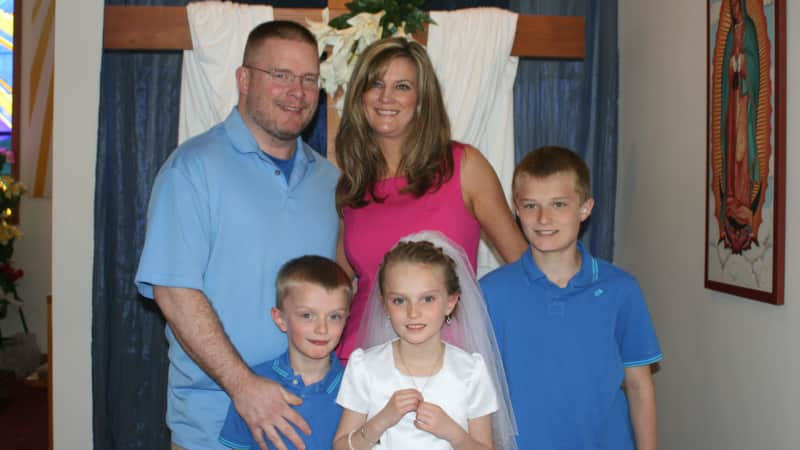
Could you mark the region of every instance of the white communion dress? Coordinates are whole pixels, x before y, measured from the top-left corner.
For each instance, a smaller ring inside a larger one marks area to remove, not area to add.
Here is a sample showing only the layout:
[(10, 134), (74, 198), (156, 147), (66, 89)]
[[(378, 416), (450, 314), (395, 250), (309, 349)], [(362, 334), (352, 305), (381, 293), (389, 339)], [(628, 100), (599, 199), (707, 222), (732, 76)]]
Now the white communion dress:
[[(357, 349), (350, 356), (336, 402), (349, 410), (367, 415), (368, 420), (380, 412), (396, 391), (409, 388), (421, 390), (424, 400), (440, 407), (457, 423), (464, 429), (468, 430), (468, 420), (478, 418), (493, 413), (498, 409), (497, 396), (483, 359), (479, 353), (470, 354), (459, 348), (445, 343), (442, 367), (438, 372), (430, 377), (411, 377), (400, 372), (394, 359), (391, 341), (365, 350)], [(386, 430), (380, 437), (380, 443), (373, 448), (402, 450), (413, 449), (438, 450), (453, 449), (448, 442), (426, 431), (418, 429), (414, 424), (416, 412), (409, 412), (396, 425)]]

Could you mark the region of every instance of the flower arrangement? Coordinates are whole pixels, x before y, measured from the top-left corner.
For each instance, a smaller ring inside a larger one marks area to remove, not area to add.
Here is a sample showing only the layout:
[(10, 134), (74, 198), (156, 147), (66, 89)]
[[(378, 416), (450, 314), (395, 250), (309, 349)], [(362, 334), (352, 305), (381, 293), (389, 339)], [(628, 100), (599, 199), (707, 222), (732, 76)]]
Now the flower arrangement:
[[(435, 23), (428, 15), (419, 9), (424, 0), (356, 0), (346, 5), (350, 12), (329, 21), (329, 9), (323, 10), (323, 22), (307, 21), (310, 29), (318, 41), (318, 52), (321, 58), (330, 46), (331, 50), (323, 60), (320, 66), (320, 76), (321, 86), (328, 95), (335, 96), (340, 88), (344, 91), (358, 57), (368, 45), (379, 39), (392, 36), (401, 36), (411, 39), (411, 33), (423, 30), (425, 23)], [(343, 99), (342, 95), (337, 103), (337, 108), (341, 111)]]
[[(25, 191), (24, 186), (9, 175), (0, 175), (0, 291), (0, 318), (4, 318), (7, 312), (8, 304), (19, 304), (21, 300), (17, 292), (17, 282), (24, 274), (23, 270), (14, 267), (12, 259), (15, 240), (22, 235), (17, 226), (9, 223), (10, 218), (19, 205), (21, 197)], [(14, 154), (8, 149), (0, 148), (0, 168), (5, 167), (6, 162), (14, 163)]]

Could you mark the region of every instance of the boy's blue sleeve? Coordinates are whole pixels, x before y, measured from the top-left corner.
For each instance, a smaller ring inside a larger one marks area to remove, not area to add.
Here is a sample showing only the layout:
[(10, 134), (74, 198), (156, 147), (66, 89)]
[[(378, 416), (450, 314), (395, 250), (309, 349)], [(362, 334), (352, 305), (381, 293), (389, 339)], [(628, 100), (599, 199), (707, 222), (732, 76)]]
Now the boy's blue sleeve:
[(222, 429), (219, 436), (219, 442), (224, 446), (235, 449), (259, 449), (258, 445), (255, 441), (246, 423), (236, 410), (232, 402), (231, 403)]
[(654, 327), (640, 288), (636, 280), (632, 279), (626, 289), (622, 304), (620, 308), (615, 336), (619, 347), (621, 357), (625, 367), (634, 367), (648, 365), (660, 361), (663, 357)]
[(485, 301), (490, 320), (498, 347), (501, 353), (501, 357), (504, 357), (504, 337), (501, 318), (502, 313), (496, 308), (497, 301), (496, 296), (491, 288), (491, 282), (484, 276), (479, 282), (480, 287)]

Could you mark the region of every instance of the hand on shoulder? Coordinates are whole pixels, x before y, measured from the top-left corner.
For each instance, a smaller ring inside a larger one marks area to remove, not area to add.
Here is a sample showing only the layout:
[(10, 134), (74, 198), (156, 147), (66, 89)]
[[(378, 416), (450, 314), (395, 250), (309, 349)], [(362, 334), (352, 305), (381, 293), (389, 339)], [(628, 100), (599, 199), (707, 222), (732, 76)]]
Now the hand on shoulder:
[(283, 441), (278, 431), (286, 437), (297, 448), (303, 448), (303, 441), (289, 422), (293, 423), (299, 430), (307, 434), (311, 433), (310, 428), (302, 416), (290, 406), (302, 404), (301, 399), (289, 393), (276, 383), (251, 373), (234, 391), (230, 393), (235, 407), (237, 411), (247, 424), (253, 434), (254, 438), (261, 448), (267, 449), (264, 435), (271, 441), (276, 448), (284, 448)]

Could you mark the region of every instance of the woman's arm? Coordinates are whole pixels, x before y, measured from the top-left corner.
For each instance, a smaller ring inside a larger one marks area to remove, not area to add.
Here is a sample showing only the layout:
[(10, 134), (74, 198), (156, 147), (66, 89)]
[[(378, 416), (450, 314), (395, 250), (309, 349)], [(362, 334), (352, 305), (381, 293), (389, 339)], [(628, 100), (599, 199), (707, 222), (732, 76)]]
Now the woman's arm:
[(462, 160), (461, 180), (462, 192), (465, 205), (480, 224), (482, 229), (505, 263), (517, 260), (527, 248), (527, 244), (522, 234), (514, 221), (513, 215), (509, 208), (499, 180), (494, 170), (482, 154), (476, 149), (470, 146), (465, 146), (464, 156)]
[(657, 423), (655, 390), (650, 365), (642, 366), (625, 368), (625, 375), (624, 386), (627, 395), (637, 450), (657, 450)]
[(336, 257), (336, 261), (346, 272), (351, 278), (354, 276), (354, 272), (352, 268), (347, 259), (344, 247), (344, 227), (343, 220), (340, 218), (339, 223), (337, 245)]

